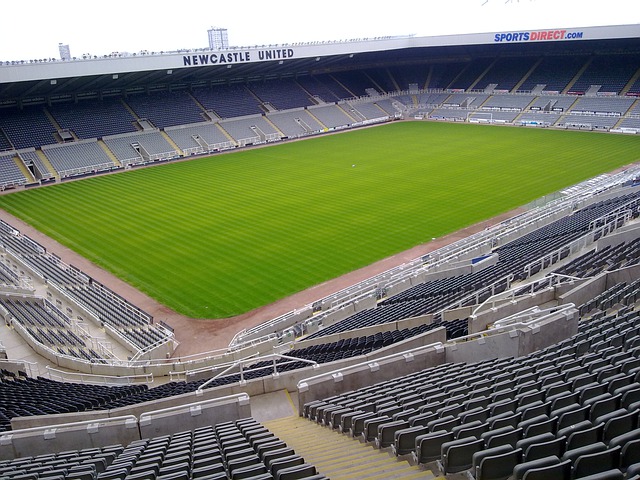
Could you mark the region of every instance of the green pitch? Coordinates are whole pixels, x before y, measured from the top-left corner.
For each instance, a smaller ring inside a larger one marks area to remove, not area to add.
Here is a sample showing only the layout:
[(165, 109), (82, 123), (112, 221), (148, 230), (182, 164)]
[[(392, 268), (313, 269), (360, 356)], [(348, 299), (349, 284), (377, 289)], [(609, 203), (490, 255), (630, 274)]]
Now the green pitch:
[(421, 122), (406, 122), (165, 165), (0, 196), (0, 206), (180, 313), (197, 318), (219, 318), (243, 313), (406, 249), (525, 204), (537, 198), (638, 159), (640, 155), (640, 137), (564, 131)]

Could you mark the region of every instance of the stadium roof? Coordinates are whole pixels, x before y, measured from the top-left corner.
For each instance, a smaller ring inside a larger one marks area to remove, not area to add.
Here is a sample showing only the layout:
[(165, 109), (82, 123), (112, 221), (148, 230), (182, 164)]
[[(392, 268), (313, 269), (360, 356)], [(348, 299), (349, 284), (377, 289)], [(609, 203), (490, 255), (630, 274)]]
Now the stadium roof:
[(529, 55), (640, 51), (640, 24), (630, 25), (488, 33), (426, 37), (404, 36), (344, 41), (243, 47), (236, 47), (221, 51), (204, 49), (169, 52), (143, 52), (127, 56), (112, 55), (71, 60), (37, 60), (0, 62), (0, 106), (9, 106), (22, 103), (35, 103), (65, 101), (86, 97), (117, 95), (144, 91), (258, 81), (348, 70), (434, 62), (467, 61), (473, 56), (492, 55)]

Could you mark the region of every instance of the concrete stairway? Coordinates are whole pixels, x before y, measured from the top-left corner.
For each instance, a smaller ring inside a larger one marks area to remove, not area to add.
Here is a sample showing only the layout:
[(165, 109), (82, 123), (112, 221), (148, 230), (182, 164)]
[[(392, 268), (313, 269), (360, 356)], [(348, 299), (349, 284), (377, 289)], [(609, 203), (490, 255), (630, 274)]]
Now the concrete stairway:
[(262, 424), (304, 458), (306, 462), (315, 465), (319, 472), (333, 480), (363, 480), (420, 479), (434, 479), (439, 478), (430, 471), (411, 465), (406, 461), (397, 459), (385, 450), (379, 450), (370, 445), (362, 443), (357, 440), (297, 416), (291, 416), (283, 418), (262, 422)]

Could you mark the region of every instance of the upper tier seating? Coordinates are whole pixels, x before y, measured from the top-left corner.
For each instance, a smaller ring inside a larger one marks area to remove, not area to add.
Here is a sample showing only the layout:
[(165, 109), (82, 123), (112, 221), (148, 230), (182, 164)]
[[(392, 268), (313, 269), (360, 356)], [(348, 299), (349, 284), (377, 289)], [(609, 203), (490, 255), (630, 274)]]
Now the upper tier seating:
[(429, 73), (432, 68), (432, 65), (413, 65), (400, 68), (396, 67), (389, 68), (389, 72), (400, 88), (400, 90), (409, 90), (411, 85), (415, 85), (420, 89), (425, 88), (426, 81), (429, 77)]
[(560, 56), (556, 57), (552, 56), (544, 57), (542, 61), (520, 87), (519, 90), (524, 91), (531, 91), (538, 85), (545, 85), (544, 91), (562, 93), (573, 78), (588, 59), (588, 57), (579, 55), (574, 55), (570, 56)]
[(478, 58), (469, 62), (463, 70), (447, 88), (456, 89), (462, 89), (466, 90), (472, 87), (476, 81), (491, 64), (494, 59)]
[(587, 68), (571, 87), (571, 91), (581, 93), (588, 91), (590, 86), (595, 85), (601, 85), (600, 92), (607, 92), (620, 93), (636, 71), (638, 70), (639, 60), (639, 56), (627, 56), (616, 58), (616, 55), (599, 55), (595, 56)]
[(297, 80), (304, 90), (308, 92), (313, 97), (315, 97), (326, 103), (333, 103), (345, 98), (351, 97), (348, 91), (337, 82), (329, 75), (312, 75), (308, 76), (301, 76)]
[(11, 142), (15, 149), (19, 149), (39, 146), (56, 143), (55, 133), (57, 128), (50, 122), (42, 106), (34, 106), (32, 107), (26, 107), (21, 110), (10, 108), (2, 109), (0, 117), (0, 127)]
[(251, 92), (243, 83), (236, 85), (219, 85), (209, 88), (195, 88), (192, 94), (205, 109), (212, 111), (222, 119), (252, 115), (265, 113), (260, 107), (260, 103)]
[(248, 86), (253, 93), (258, 98), (265, 104), (269, 104), (277, 110), (284, 110), (313, 105), (308, 93), (294, 80), (282, 80), (278, 81), (267, 81), (263, 83), (253, 83)]
[(8, 150), (12, 150), (13, 148), (11, 144), (1, 128), (0, 129), (0, 152)]
[(431, 76), (427, 88), (441, 89), (454, 88), (453, 83), (454, 81), (466, 67), (466, 63), (446, 63), (442, 64), (433, 64), (431, 71)]
[[(345, 72), (336, 72), (331, 76), (344, 87), (349, 93), (351, 97), (359, 97), (367, 95), (367, 89), (374, 88), (375, 90), (375, 83), (368, 77), (364, 71), (349, 71)], [(383, 93), (382, 91), (377, 93)]]
[(134, 125), (135, 119), (126, 108), (119, 98), (106, 98), (102, 100), (89, 100), (71, 105), (67, 104), (54, 104), (47, 108), (61, 128), (71, 130), (80, 139), (101, 138), (99, 137), (137, 131)]
[(501, 90), (511, 91), (515, 88), (517, 84), (532, 67), (537, 59), (528, 57), (518, 58), (505, 57), (498, 60), (473, 88), (478, 89), (484, 89), (493, 84), (497, 84), (496, 89)]
[(156, 127), (163, 128), (171, 126), (202, 122), (205, 118), (201, 109), (188, 92), (184, 91), (178, 91), (172, 92), (167, 91), (145, 94), (138, 94), (127, 97), (126, 101), (133, 111), (137, 114), (138, 118), (150, 120)]

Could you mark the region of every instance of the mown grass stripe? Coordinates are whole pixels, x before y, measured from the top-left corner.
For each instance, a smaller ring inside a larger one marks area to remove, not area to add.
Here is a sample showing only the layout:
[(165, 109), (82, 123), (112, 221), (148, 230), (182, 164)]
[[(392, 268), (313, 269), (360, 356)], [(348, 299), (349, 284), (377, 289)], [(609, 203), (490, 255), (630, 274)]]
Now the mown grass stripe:
[(429, 240), (524, 204), (539, 197), (638, 159), (639, 138), (582, 132), (414, 122), (392, 124), (375, 128), (170, 164), (1, 196), (1, 206), (182, 314), (199, 318), (224, 317), (242, 313)]

